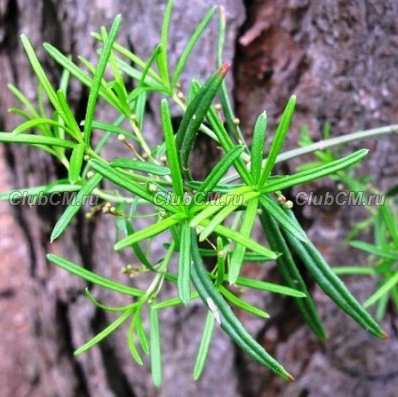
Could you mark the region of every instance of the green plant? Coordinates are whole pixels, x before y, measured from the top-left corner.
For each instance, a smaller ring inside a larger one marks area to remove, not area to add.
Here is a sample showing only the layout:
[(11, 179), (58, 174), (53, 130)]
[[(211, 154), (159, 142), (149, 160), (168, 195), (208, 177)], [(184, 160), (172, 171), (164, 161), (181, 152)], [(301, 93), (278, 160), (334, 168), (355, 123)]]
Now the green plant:
[[(250, 149), (234, 120), (224, 83), (229, 66), (221, 62), (225, 24), (223, 10), (220, 8), (220, 36), (217, 50), (219, 67), (203, 85), (193, 80), (187, 96), (179, 89), (178, 80), (187, 63), (191, 52), (216, 10), (212, 8), (204, 18), (188, 43), (173, 73), (170, 69), (167, 55), (168, 33), (173, 1), (168, 1), (160, 41), (147, 62), (115, 42), (122, 18), (116, 17), (108, 34), (104, 28), (93, 36), (103, 44), (96, 67), (80, 56), (81, 67), (48, 43), (44, 44), (45, 50), (64, 70), (59, 89), (55, 90), (50, 83), (27, 37), (23, 35), (22, 42), (39, 83), (37, 106), (30, 102), (24, 94), (14, 86), (9, 87), (23, 105), (22, 109), (10, 109), (26, 120), (13, 131), (0, 133), (0, 142), (29, 144), (47, 152), (63, 164), (69, 176), (45, 186), (23, 189), (35, 197), (43, 193), (77, 191), (76, 203), (67, 207), (52, 231), (51, 241), (59, 239), (81, 207), (87, 195), (94, 194), (103, 199), (104, 212), (114, 216), (119, 239), (114, 246), (116, 251), (131, 249), (143, 268), (136, 269), (126, 266), (123, 272), (137, 276), (142, 272), (153, 273), (152, 283), (144, 290), (112, 281), (54, 254), (48, 254), (48, 261), (89, 282), (134, 298), (132, 304), (122, 307), (110, 307), (98, 302), (87, 289), (87, 297), (99, 308), (120, 313), (119, 317), (104, 330), (74, 352), (80, 354), (98, 343), (125, 322), (129, 320), (128, 345), (135, 362), (142, 364), (141, 352), (150, 353), (154, 385), (160, 385), (162, 374), (159, 311), (180, 304), (188, 305), (191, 300), (201, 298), (209, 310), (193, 375), (197, 379), (202, 372), (215, 323), (219, 324), (232, 340), (254, 359), (288, 381), (294, 379), (246, 330), (231, 309), (231, 304), (263, 318), (269, 317), (266, 312), (249, 304), (227, 288), (229, 284), (292, 296), (309, 327), (321, 340), (326, 338), (325, 330), (299, 271), (292, 258), (292, 252), (298, 255), (321, 287), (339, 307), (375, 336), (382, 338), (387, 336), (350, 293), (311, 243), (290, 209), (290, 205), (281, 194), (281, 190), (332, 174), (351, 166), (366, 156), (368, 150), (360, 150), (347, 156), (292, 175), (273, 175), (276, 162), (295, 157), (295, 152), (280, 153), (295, 109), (296, 97), (291, 97), (282, 115), (266, 158), (264, 152), (267, 124), (266, 112), (260, 114), (254, 129), (253, 142)], [(197, 133), (205, 133), (217, 142), (223, 157), (203, 181), (193, 180), (189, 168), (190, 155)], [(153, 91), (163, 95), (160, 105), (164, 143), (151, 148), (142, 132), (147, 97)], [(276, 260), (287, 286), (243, 277), (240, 273), (245, 262), (264, 263)], [(75, 78), (90, 90), (84, 121), (76, 119), (66, 97), (69, 78)], [(121, 143), (131, 149), (131, 158), (105, 158), (101, 152), (115, 134)], [(160, 233), (171, 233), (172, 243), (164, 245), (164, 257), (154, 263), (147, 249)], [(96, 103), (100, 100), (121, 114), (112, 124), (95, 119)], [(271, 248), (258, 243), (251, 237), (255, 222), (258, 216)], [(169, 108), (170, 100), (182, 110), (183, 118), (176, 134), (172, 126)], [(135, 220), (143, 215), (140, 209), (149, 204), (154, 211), (147, 216), (153, 223), (136, 231)], [(176, 297), (161, 301), (158, 295), (166, 282), (176, 286)], [(219, 93), (225, 124), (211, 103)], [(142, 322), (145, 310), (149, 311), (150, 328), (149, 339)], [(203, 264), (203, 257), (214, 258), (214, 267), (208, 271)], [(112, 182), (117, 188), (111, 192), (101, 186), (102, 179)], [(43, 104), (48, 99), (53, 109), (52, 115), (48, 116)], [(124, 79), (134, 79), (136, 87), (129, 91)], [(176, 258), (179, 270), (174, 274), (170, 266)], [(2, 200), (11, 200), (12, 191), (1, 194)], [(112, 72), (111, 81), (104, 78), (107, 67)], [(237, 175), (226, 176), (231, 167), (236, 169)], [(220, 194), (215, 200), (208, 197), (212, 192)], [(94, 131), (99, 140), (92, 140)]]
[[(347, 190), (352, 193), (356, 204), (367, 210), (368, 215), (365, 219), (354, 224), (346, 239), (349, 245), (368, 254), (369, 266), (345, 265), (334, 268), (335, 273), (339, 275), (371, 276), (379, 278), (376, 289), (363, 304), (366, 308), (377, 303), (376, 318), (380, 320), (384, 317), (388, 302), (390, 298), (398, 309), (398, 221), (396, 209), (397, 205), (396, 197), (398, 192), (397, 184), (384, 193), (374, 186), (372, 175), (366, 175), (360, 178), (356, 177), (353, 169), (349, 170), (342, 170), (329, 178), (335, 181), (340, 191)], [(308, 169), (315, 166), (325, 165), (336, 160), (340, 155), (342, 142), (335, 138), (335, 146), (332, 151), (331, 146), (324, 152), (319, 151), (313, 152), (318, 160), (299, 167), (299, 169)], [(361, 140), (370, 138), (387, 133), (396, 133), (396, 127), (391, 127), (354, 133), (345, 137), (346, 141), (353, 137)], [(304, 148), (315, 144), (309, 136), (307, 129), (303, 127), (301, 134), (300, 143)], [(372, 233), (373, 243), (353, 239), (362, 231)], [(330, 126), (326, 125), (324, 132), (325, 142), (330, 142)]]
[[(368, 216), (353, 225), (346, 238), (346, 242), (351, 246), (368, 254), (369, 266), (347, 265), (339, 266), (334, 268), (335, 274), (342, 275), (369, 276), (378, 278), (376, 289), (363, 304), (366, 308), (377, 303), (376, 318), (380, 320), (384, 317), (388, 302), (390, 298), (398, 309), (398, 222), (396, 209), (397, 205), (396, 196), (398, 192), (397, 184), (384, 193), (374, 186), (371, 175), (366, 175), (360, 178), (355, 175), (355, 170), (350, 170), (342, 170), (328, 177), (336, 182), (340, 191), (349, 191), (355, 204), (362, 206), (368, 212)], [(316, 151), (314, 153), (318, 160), (298, 167), (298, 169), (307, 169), (314, 166), (325, 165), (337, 159), (340, 155), (342, 144), (354, 140), (362, 140), (386, 134), (397, 133), (396, 126), (387, 127), (353, 133), (344, 137), (344, 143), (337, 138), (330, 139), (330, 126), (326, 124), (324, 132), (325, 140), (315, 143), (311, 139), (306, 128), (302, 129), (299, 143), (304, 148), (315, 145), (322, 146), (323, 142), (329, 143), (333, 141), (334, 145), (330, 145), (326, 152)], [(373, 243), (353, 239), (362, 231), (373, 234)]]

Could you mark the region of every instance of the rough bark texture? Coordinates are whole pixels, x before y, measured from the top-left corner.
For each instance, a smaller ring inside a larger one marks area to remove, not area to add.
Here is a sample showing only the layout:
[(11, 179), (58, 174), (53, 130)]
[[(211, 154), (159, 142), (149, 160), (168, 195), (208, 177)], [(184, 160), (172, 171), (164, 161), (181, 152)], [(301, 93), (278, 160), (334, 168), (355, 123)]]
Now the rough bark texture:
[[(82, 214), (60, 242), (48, 245), (49, 232), (63, 208), (35, 207), (19, 208), (13, 212), (18, 224), (2, 221), (2, 270), (18, 267), (23, 283), (15, 283), (13, 270), (3, 274), (10, 277), (9, 290), (2, 286), (0, 304), (6, 308), (24, 304), (20, 311), (27, 332), (34, 336), (23, 345), (31, 353), (22, 359), (16, 358), (17, 371), (8, 363), (8, 389), (0, 390), (0, 396), (102, 396), (257, 396), (350, 396), (389, 397), (398, 389), (396, 317), (387, 318), (385, 329), (392, 335), (389, 341), (381, 342), (369, 336), (343, 314), (317, 290), (313, 291), (329, 331), (329, 342), (318, 343), (303, 326), (288, 300), (265, 301), (274, 319), (266, 324), (248, 318), (249, 326), (267, 348), (298, 378), (295, 384), (283, 383), (236, 351), (231, 343), (219, 332), (212, 347), (210, 360), (202, 380), (195, 384), (191, 379), (192, 366), (205, 313), (200, 305), (193, 305), (188, 309), (165, 311), (162, 318), (165, 370), (163, 387), (157, 390), (152, 387), (147, 363), (142, 369), (133, 363), (125, 341), (125, 329), (82, 356), (73, 358), (72, 351), (103, 328), (112, 318), (94, 309), (84, 296), (83, 283), (45, 262), (45, 253), (53, 252), (116, 279), (121, 279), (120, 268), (129, 258), (115, 255), (112, 250), (114, 235), (108, 219), (102, 217), (94, 223), (86, 223)], [(307, 123), (314, 138), (318, 138), (326, 120), (331, 122), (333, 134), (344, 134), (356, 129), (368, 128), (396, 122), (398, 108), (394, 99), (398, 93), (395, 71), (398, 54), (398, 26), (395, 1), (332, 1), (314, 2), (296, 0), (287, 2), (267, 1), (242, 2), (225, 0), (229, 27), (227, 59), (232, 59), (236, 45), (234, 68), (236, 108), (248, 135), (258, 113), (266, 109), (273, 126), (289, 95), (295, 93), (300, 101), (287, 145), (293, 147), (300, 126)], [(115, 13), (123, 13), (124, 20), (119, 41), (127, 44), (146, 59), (157, 42), (165, 1), (49, 1), (2, 0), (0, 6), (0, 130), (10, 130), (17, 122), (5, 112), (14, 102), (4, 87), (11, 81), (34, 97), (36, 84), (17, 37), (23, 32), (27, 34), (56, 82), (60, 72), (45, 56), (39, 45), (48, 40), (66, 53), (81, 54), (93, 60), (95, 56), (95, 42), (89, 39), (89, 33), (110, 22)], [(11, 173), (8, 184), (19, 187), (46, 183), (64, 172), (44, 154), (22, 147), (6, 147), (3, 152)], [(310, 233), (331, 263), (345, 263), (348, 254), (339, 247), (355, 215), (350, 207), (334, 212), (305, 213), (310, 219)], [(372, 151), (363, 169), (372, 171), (379, 186), (384, 189), (396, 181), (398, 144), (396, 137), (365, 143)], [(171, 34), (173, 38), (171, 52), (175, 62), (189, 34), (211, 4), (207, 1), (175, 1)], [(204, 77), (214, 69), (215, 23), (208, 36), (201, 42), (183, 82), (194, 76)], [(76, 85), (71, 93), (76, 111), (80, 116), (84, 112), (86, 92)], [(361, 299), (366, 298), (372, 285), (353, 279), (348, 280), (353, 291)], [(113, 305), (126, 303), (123, 298), (94, 288), (93, 292), (98, 299)], [(8, 330), (16, 337), (0, 341), (2, 349), (17, 349), (18, 338), (13, 321)], [(158, 106), (155, 98), (150, 106), (154, 122), (146, 127), (156, 140)], [(5, 235), (19, 241), (14, 249)]]

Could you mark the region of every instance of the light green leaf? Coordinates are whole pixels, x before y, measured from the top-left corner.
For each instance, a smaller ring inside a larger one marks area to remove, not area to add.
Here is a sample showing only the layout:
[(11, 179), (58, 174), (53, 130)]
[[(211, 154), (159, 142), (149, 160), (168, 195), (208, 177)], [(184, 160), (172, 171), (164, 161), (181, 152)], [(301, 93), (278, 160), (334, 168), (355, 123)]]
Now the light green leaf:
[(171, 122), (170, 114), (167, 100), (163, 99), (161, 102), (161, 117), (165, 141), (166, 147), (166, 151), (168, 162), (170, 169), (172, 178), (172, 182), (175, 194), (179, 197), (182, 198), (184, 194), (183, 181), (181, 173), (180, 163), (176, 145), (175, 139)]
[(283, 295), (290, 296), (298, 298), (305, 298), (306, 294), (296, 289), (264, 281), (251, 279), (243, 277), (238, 277), (236, 284), (241, 286), (248, 287), (253, 289), (257, 289)]
[(80, 173), (82, 168), (86, 145), (84, 143), (80, 143), (75, 146), (72, 152), (70, 160), (70, 167), (68, 171), (69, 175), (69, 180), (71, 184), (75, 184), (79, 179), (80, 177)]
[(194, 32), (190, 37), (189, 41), (181, 55), (180, 54), (179, 60), (175, 69), (174, 75), (171, 83), (171, 87), (175, 87), (181, 74), (184, 69), (191, 54), (193, 49), (197, 43), (198, 40), (203, 33), (214, 14), (217, 8), (216, 6), (213, 6), (207, 13), (198, 26)]
[(155, 236), (168, 229), (172, 226), (180, 222), (184, 219), (184, 216), (180, 216), (183, 214), (175, 214), (162, 220), (146, 228), (132, 234), (121, 240), (115, 244), (114, 249), (117, 251), (121, 250), (134, 244), (149, 238)]
[(121, 315), (118, 319), (113, 322), (107, 327), (93, 338), (75, 351), (74, 354), (75, 356), (79, 355), (88, 350), (100, 342), (105, 338), (111, 334), (113, 332), (122, 324), (127, 320), (132, 313), (131, 311), (127, 311)]
[(115, 17), (108, 37), (101, 52), (97, 67), (93, 78), (88, 100), (87, 108), (86, 112), (84, 128), (84, 140), (86, 144), (90, 145), (91, 140), (92, 124), (94, 117), (95, 109), (98, 98), (98, 96), (102, 82), (102, 80), (109, 58), (111, 54), (113, 44), (118, 34), (120, 28), (121, 20), (121, 16), (120, 14)]
[(148, 190), (141, 185), (136, 182), (132, 180), (132, 178), (110, 166), (109, 164), (102, 160), (92, 159), (89, 163), (93, 169), (94, 169), (108, 180), (140, 197), (150, 203), (153, 203), (158, 206), (164, 209), (173, 213), (179, 213), (179, 208), (176, 206), (154, 202), (154, 198), (152, 194), (150, 194)]
[(143, 361), (137, 349), (134, 338), (134, 329), (136, 325), (136, 318), (137, 314), (136, 313), (134, 317), (131, 321), (127, 337), (128, 346), (131, 354), (133, 358), (138, 365), (143, 366)]
[(24, 195), (32, 197), (37, 197), (41, 195), (45, 195), (53, 193), (73, 192), (81, 189), (81, 185), (76, 185), (68, 184), (66, 180), (60, 180), (50, 184), (29, 188), (24, 188), (7, 191), (0, 193), (0, 201), (6, 201), (10, 202), (22, 199)]
[(262, 318), (270, 318), (269, 314), (262, 310), (248, 303), (236, 296), (223, 286), (220, 286), (220, 291), (224, 297), (237, 307), (249, 313), (253, 314)]
[(73, 138), (79, 142), (82, 142), (82, 137), (80, 128), (67, 101), (66, 100), (64, 92), (61, 90), (57, 90), (57, 96), (59, 104), (63, 111), (63, 114), (61, 114), (67, 128), (63, 127)]
[(150, 343), (151, 363), (152, 379), (155, 386), (158, 387), (161, 385), (162, 377), (162, 362), (161, 351), (160, 330), (159, 325), (158, 310), (154, 309), (151, 304), (149, 307), (150, 331)]
[(68, 148), (74, 148), (76, 143), (66, 140), (56, 138), (30, 134), (22, 134), (16, 135), (13, 133), (0, 132), (0, 142), (5, 143), (12, 143), (34, 145), (39, 145), (59, 147)]
[(170, 168), (156, 164), (151, 163), (133, 159), (122, 159), (115, 159), (109, 164), (113, 167), (118, 168), (116, 167), (123, 168), (148, 173), (155, 175), (161, 176), (170, 175)]
[(263, 188), (265, 185), (275, 164), (277, 157), (281, 150), (282, 146), (285, 141), (286, 137), (290, 124), (294, 111), (296, 104), (296, 95), (291, 96), (282, 116), (276, 132), (263, 170), (258, 184), (260, 188)]
[(135, 288), (128, 286), (120, 284), (109, 279), (101, 276), (88, 270), (83, 267), (73, 263), (63, 258), (53, 254), (48, 254), (47, 259), (52, 262), (59, 267), (89, 282), (107, 289), (121, 293), (126, 295), (138, 297), (143, 295), (144, 292)]
[(189, 304), (191, 291), (190, 292), (191, 272), (191, 229), (188, 219), (182, 223), (181, 228), (180, 249), (178, 271), (178, 280), (177, 278), (178, 293), (182, 303), (185, 305)]
[(220, 161), (216, 165), (205, 179), (198, 190), (200, 192), (202, 192), (206, 195), (213, 190), (221, 179), (227, 172), (236, 160), (237, 160), (244, 149), (244, 145), (237, 145), (224, 155)]
[(394, 252), (393, 250), (388, 250), (384, 247), (380, 247), (373, 245), (372, 244), (360, 241), (353, 241), (349, 243), (352, 247), (353, 247), (361, 250), (373, 255), (380, 256), (380, 257), (389, 259), (398, 260), (398, 252)]
[[(237, 207), (236, 203), (233, 200), (230, 204), (222, 208), (211, 220), (201, 233), (199, 240), (203, 241), (214, 231), (215, 227), (221, 224), (232, 212), (236, 211)], [(242, 196), (241, 205), (248, 201), (254, 200), (259, 196), (259, 192), (248, 192)]]
[(327, 164), (304, 171), (267, 183), (262, 191), (264, 193), (270, 193), (283, 190), (301, 184), (333, 174), (354, 164), (360, 161), (368, 154), (369, 150), (365, 149), (361, 149), (345, 157)]
[(157, 61), (158, 67), (163, 84), (167, 87), (170, 87), (168, 59), (168, 36), (171, 18), (171, 14), (173, 6), (173, 0), (168, 0), (166, 6), (163, 18), (163, 22), (161, 34), (160, 48), (160, 52)]
[(267, 125), (267, 116), (265, 111), (258, 117), (254, 128), (252, 144), (251, 151), (251, 174), (253, 178), (254, 183), (259, 183), (261, 174), (262, 166), (262, 161), (264, 154), (264, 148), (266, 135)]
[(193, 376), (194, 380), (198, 380), (202, 374), (207, 357), (211, 342), (213, 334), (215, 322), (215, 318), (212, 312), (208, 311), (200, 345), (197, 356), (193, 372)]
[[(233, 230), (221, 225), (219, 225), (213, 230), (217, 233), (225, 237), (235, 241), (254, 251), (265, 257), (269, 259), (276, 259), (278, 256), (278, 254), (265, 247), (264, 246), (234, 230)], [(206, 221), (202, 222), (206, 225)]]
[[(259, 196), (255, 196), (248, 201), (247, 208), (244, 214), (240, 230), (240, 234), (244, 236), (249, 238), (251, 235), (255, 220), (257, 216), (257, 211), (259, 202), (258, 197)], [(235, 283), (240, 273), (241, 268), (243, 264), (243, 259), (246, 251), (246, 247), (241, 244), (236, 244), (232, 252), (229, 269), (228, 277), (230, 285)]]
[(98, 185), (102, 181), (102, 176), (97, 173), (93, 175), (79, 191), (75, 199), (66, 209), (57, 222), (51, 234), (51, 243), (61, 235), (72, 220), (83, 205), (87, 198)]
[(140, 313), (137, 313), (134, 319), (137, 331), (137, 335), (141, 346), (145, 354), (149, 354), (150, 350), (150, 349), (146, 333), (143, 326), (141, 315)]
[(25, 34), (21, 34), (21, 39), (23, 46), (28, 57), (32, 67), (39, 81), (41, 86), (45, 91), (51, 103), (56, 110), (61, 114), (63, 113), (62, 108), (60, 107), (56, 93), (47, 77), (47, 75), (43, 69), (31, 44), (29, 40)]
[(365, 301), (364, 306), (366, 309), (375, 303), (391, 290), (393, 288), (397, 285), (398, 281), (398, 272), (396, 272), (393, 276), (389, 277), (377, 290), (374, 294), (373, 294)]

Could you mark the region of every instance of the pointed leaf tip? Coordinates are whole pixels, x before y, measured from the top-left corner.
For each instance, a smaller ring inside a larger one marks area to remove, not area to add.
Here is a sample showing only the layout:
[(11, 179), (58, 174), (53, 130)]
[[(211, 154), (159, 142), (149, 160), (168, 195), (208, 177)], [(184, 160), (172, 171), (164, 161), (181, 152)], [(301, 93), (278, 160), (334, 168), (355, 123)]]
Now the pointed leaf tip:
[(225, 76), (228, 72), (231, 67), (231, 63), (226, 62), (225, 64), (224, 62), (224, 64), (220, 66), (219, 71), (219, 72)]

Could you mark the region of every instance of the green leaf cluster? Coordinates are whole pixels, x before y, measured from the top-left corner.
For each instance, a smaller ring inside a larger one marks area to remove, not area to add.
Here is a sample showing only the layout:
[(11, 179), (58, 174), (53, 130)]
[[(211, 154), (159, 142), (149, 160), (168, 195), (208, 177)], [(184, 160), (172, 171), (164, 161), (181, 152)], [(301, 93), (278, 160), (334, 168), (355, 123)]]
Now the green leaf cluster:
[[(87, 298), (100, 309), (120, 313), (119, 317), (91, 340), (76, 350), (77, 355), (99, 343), (125, 322), (130, 321), (127, 342), (132, 356), (139, 365), (143, 365), (142, 354), (150, 354), (153, 382), (158, 387), (162, 381), (161, 328), (159, 312), (176, 305), (188, 305), (193, 299), (201, 299), (208, 309), (197, 360), (193, 367), (193, 378), (199, 378), (203, 370), (215, 326), (220, 326), (233, 341), (256, 361), (288, 380), (294, 379), (247, 331), (234, 312), (234, 307), (265, 319), (272, 315), (272, 308), (255, 307), (244, 300), (234, 287), (255, 289), (264, 294), (273, 293), (291, 297), (311, 330), (322, 340), (327, 336), (304, 279), (293, 258), (298, 256), (319, 285), (336, 304), (363, 327), (376, 336), (384, 338), (385, 334), (331, 269), (311, 242), (291, 211), (281, 191), (340, 171), (354, 165), (366, 156), (367, 149), (288, 175), (276, 174), (275, 168), (288, 133), (296, 104), (296, 96), (291, 96), (282, 114), (270, 147), (266, 146), (267, 114), (261, 113), (254, 128), (252, 144), (248, 146), (235, 120), (223, 81), (230, 66), (222, 62), (222, 48), (225, 31), (224, 11), (220, 9), (220, 28), (217, 55), (219, 66), (205, 82), (193, 81), (188, 94), (184, 93), (177, 81), (187, 66), (190, 55), (216, 11), (215, 6), (206, 14), (187, 44), (173, 73), (168, 60), (168, 37), (173, 1), (168, 1), (160, 41), (147, 62), (116, 42), (121, 22), (121, 15), (115, 17), (109, 33), (105, 28), (93, 35), (100, 45), (98, 62), (94, 65), (81, 56), (76, 63), (49, 44), (43, 44), (47, 54), (64, 69), (59, 89), (53, 88), (27, 37), (22, 35), (22, 42), (38, 81), (38, 103), (36, 107), (17, 87), (9, 87), (21, 103), (22, 109), (10, 109), (24, 120), (13, 132), (0, 133), (0, 142), (26, 144), (45, 150), (63, 164), (67, 170), (68, 180), (56, 181), (31, 193), (77, 190), (78, 199), (90, 194), (97, 194), (103, 202), (87, 216), (114, 216), (117, 239), (114, 246), (115, 251), (128, 250), (142, 267), (124, 266), (123, 273), (138, 278), (144, 272), (153, 274), (153, 280), (147, 289), (143, 290), (115, 282), (56, 255), (48, 254), (49, 261), (92, 284), (134, 297), (132, 304), (122, 307), (110, 307), (100, 302), (87, 290)], [(197, 135), (203, 133), (215, 140), (220, 150), (220, 160), (204, 180), (194, 180), (190, 172), (191, 154)], [(146, 102), (153, 91), (163, 96), (160, 103), (163, 142), (152, 148), (144, 133)], [(68, 101), (67, 90), (70, 79), (75, 79), (88, 88), (89, 94), (84, 120), (77, 120)], [(271, 266), (275, 260), (286, 285), (278, 285), (268, 281), (245, 277), (245, 262), (256, 263), (260, 266)], [(59, 239), (82, 207), (76, 205), (67, 207), (53, 228), (51, 242)], [(129, 150), (130, 157), (104, 158), (103, 149), (114, 137)], [(172, 242), (164, 245), (164, 257), (154, 262), (149, 249), (160, 234), (167, 234)], [(96, 119), (96, 107), (99, 102), (119, 112), (119, 116), (113, 123)], [(179, 128), (175, 132), (170, 117), (170, 103), (179, 107), (183, 115)], [(174, 288), (175, 296), (162, 301), (162, 289), (166, 282)], [(264, 231), (264, 240), (258, 242), (253, 236), (257, 221)], [(138, 228), (136, 220), (146, 217), (149, 226)], [(111, 191), (104, 189), (102, 183), (105, 179), (116, 187)], [(221, 113), (213, 104), (218, 94), (221, 102)], [(42, 104), (48, 100), (52, 107), (51, 116)], [(133, 90), (126, 86), (128, 78), (136, 81)], [(149, 332), (143, 325), (144, 316), (149, 317)], [(212, 261), (209, 270), (203, 265), (204, 258)], [(6, 192), (0, 198), (7, 200), (11, 192)]]

